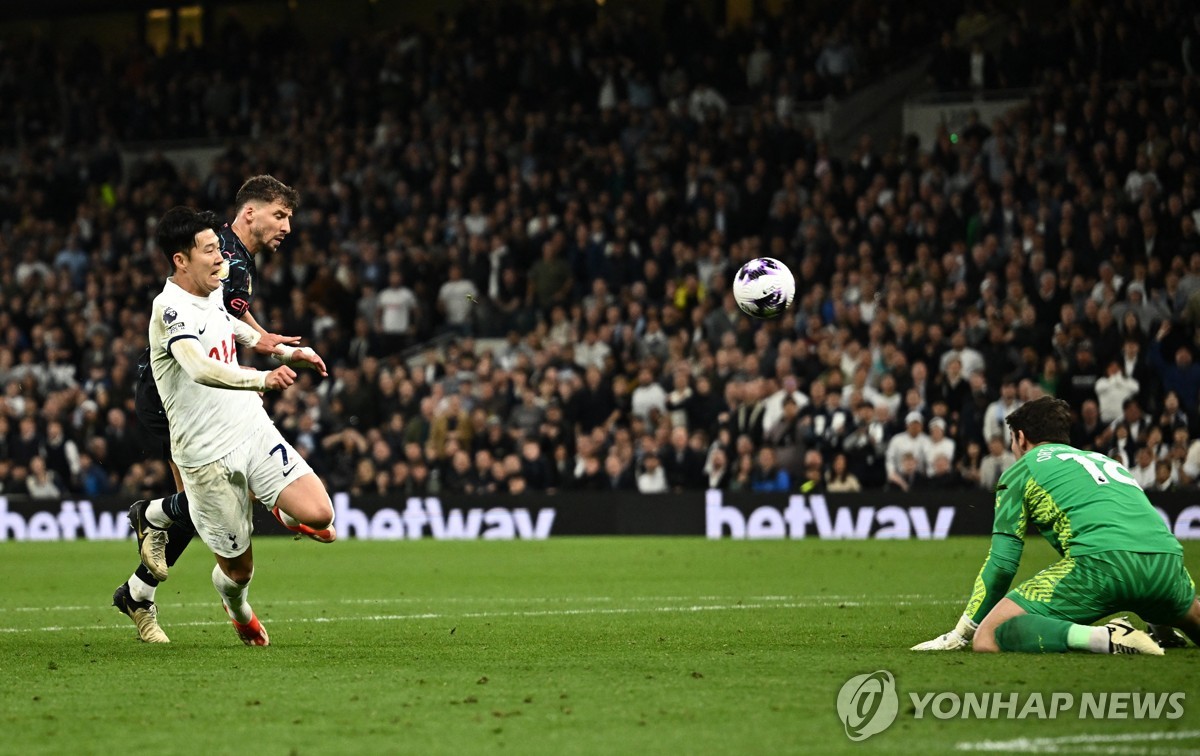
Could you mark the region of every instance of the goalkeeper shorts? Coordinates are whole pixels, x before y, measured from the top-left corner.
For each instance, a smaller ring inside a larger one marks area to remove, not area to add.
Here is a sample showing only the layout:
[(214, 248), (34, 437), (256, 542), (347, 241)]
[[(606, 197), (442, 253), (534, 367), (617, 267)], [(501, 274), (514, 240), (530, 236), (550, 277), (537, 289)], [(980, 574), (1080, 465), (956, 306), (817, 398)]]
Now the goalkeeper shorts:
[(1180, 555), (1165, 553), (1145, 553), (1125, 551), (1108, 551), (1063, 559), (1030, 578), (1008, 593), (1007, 597), (1031, 614), (1061, 619), (1081, 624), (1089, 624), (1118, 612), (1133, 612), (1146, 622), (1169, 623), (1187, 614), (1195, 597), (1195, 587)]

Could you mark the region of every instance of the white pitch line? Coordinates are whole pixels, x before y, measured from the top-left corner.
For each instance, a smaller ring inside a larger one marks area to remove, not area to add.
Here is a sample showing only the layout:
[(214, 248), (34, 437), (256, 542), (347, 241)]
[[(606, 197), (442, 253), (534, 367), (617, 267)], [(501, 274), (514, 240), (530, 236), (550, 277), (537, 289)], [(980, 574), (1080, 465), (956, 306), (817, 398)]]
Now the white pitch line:
[[(318, 599), (274, 600), (262, 603), (270, 606), (327, 605), (331, 604), (354, 605), (430, 603), (436, 604), (485, 603), (531, 604), (554, 603), (610, 603), (616, 601), (654, 602), (713, 601), (752, 601), (756, 602), (823, 601), (838, 603), (868, 599), (879, 599), (879, 594), (847, 594), (841, 595), (786, 596), (782, 595), (747, 596), (721, 596), (713, 595), (691, 596), (641, 596), (617, 598), (608, 596), (575, 597), (406, 597), (355, 599)], [(0, 613), (8, 612), (19, 613), (61, 611), (88, 611), (100, 608), (101, 604), (80, 605), (0, 607)], [(926, 600), (939, 600), (948, 599), (947, 595), (923, 594), (899, 594), (892, 597), (887, 602), (908, 600), (922, 603)], [(157, 602), (160, 608), (208, 607), (212, 604), (205, 602)]]
[[(1105, 749), (1104, 744), (1118, 744), (1200, 739), (1200, 730), (1182, 731), (1154, 731), (1142, 733), (1127, 733), (1088, 735), (1076, 735), (1055, 737), (1019, 738), (1004, 741), (992, 740), (956, 743), (956, 751), (998, 751), (1030, 753), (1054, 753), (1068, 751), (1072, 752), (1131, 753), (1129, 748), (1111, 746)], [(1196, 754), (1196, 750), (1187, 750), (1186, 753)], [(1162, 752), (1156, 749), (1155, 753)]]
[(1196, 756), (1200, 755), (1200, 749), (1182, 749), (1170, 748), (1164, 749), (1157, 747), (1131, 747), (1127, 745), (1114, 746), (1086, 745), (1069, 746), (1069, 754), (1099, 754), (1103, 756)]
[[(514, 611), (484, 611), (453, 613), (435, 612), (404, 614), (353, 615), (332, 617), (296, 618), (270, 618), (269, 624), (290, 623), (322, 623), (351, 621), (390, 622), (439, 619), (475, 619), (633, 614), (640, 613), (693, 613), (711, 611), (730, 611), (827, 608), (835, 606), (868, 606), (866, 602), (780, 602), (776, 603), (741, 603), (737, 604), (642, 607), (599, 607)], [(0, 627), (0, 634), (9, 633), (78, 631), (101, 629), (129, 629), (127, 624), (118, 622), (104, 625), (49, 626), (37, 628), (17, 627)], [(192, 621), (167, 624), (167, 629), (174, 627), (201, 627), (226, 625), (225, 621)], [(889, 606), (908, 605), (913, 602), (886, 602)], [(947, 601), (927, 603), (952, 603)]]

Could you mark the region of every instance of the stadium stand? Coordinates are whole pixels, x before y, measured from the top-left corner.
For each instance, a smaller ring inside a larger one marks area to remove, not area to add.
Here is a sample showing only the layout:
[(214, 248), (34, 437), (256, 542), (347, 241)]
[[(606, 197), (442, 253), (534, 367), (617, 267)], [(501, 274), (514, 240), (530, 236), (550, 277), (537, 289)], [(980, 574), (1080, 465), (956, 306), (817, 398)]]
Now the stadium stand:
[[(271, 28), (261, 40), (232, 25), (207, 46), (157, 56), (147, 49), (58, 48), (48, 41), (13, 41), (0, 51), (0, 166), (0, 488), (5, 495), (162, 494), (171, 477), (146, 448), (132, 411), (133, 366), (146, 341), (149, 304), (167, 267), (150, 243), (154, 217), (176, 203), (226, 210), (243, 178), (268, 172), (300, 189), (304, 201), (282, 253), (260, 261), (257, 318), (275, 332), (302, 335), (334, 366), (330, 377), (266, 398), (279, 425), (334, 490), (396, 494), (728, 487), (736, 490), (987, 487), (1010, 462), (1002, 418), (1023, 401), (1050, 392), (1078, 408), (1077, 444), (1122, 458), (1150, 490), (1195, 486), (1199, 478), (1197, 324), (1200, 314), (1200, 94), (1196, 25), (1167, 23), (1181, 5), (1103, 3), (1043, 28), (1018, 15), (992, 63), (972, 63), (951, 34), (935, 54), (931, 77), (944, 89), (984, 86), (1033, 86), (1023, 108), (928, 144), (860, 145), (840, 159), (792, 112), (795, 102), (848, 91), (926, 40), (930, 6), (879, 19), (852, 2), (838, 18), (755, 23), (731, 33), (686, 14), (661, 46), (647, 43), (653, 25), (637, 15), (610, 18), (571, 4), (538, 16), (507, 5), (493, 15), (476, 3), (435, 33), (401, 27), (310, 55), (294, 31)], [(800, 283), (796, 305), (780, 322), (756, 323), (737, 313), (726, 284), (741, 262), (766, 254), (787, 262)], [(214, 163), (189, 171), (160, 154), (127, 163), (119, 145), (168, 138), (225, 139)], [(1110, 52), (1132, 34), (1145, 60)], [(1041, 33), (1034, 61), (1015, 55)]]

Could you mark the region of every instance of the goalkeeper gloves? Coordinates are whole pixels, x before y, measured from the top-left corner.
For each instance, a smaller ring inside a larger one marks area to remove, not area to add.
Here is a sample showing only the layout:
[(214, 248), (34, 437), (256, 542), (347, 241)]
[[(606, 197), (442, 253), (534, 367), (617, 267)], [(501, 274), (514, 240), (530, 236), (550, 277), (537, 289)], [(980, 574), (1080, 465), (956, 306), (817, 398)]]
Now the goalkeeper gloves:
[(957, 650), (968, 647), (978, 626), (965, 613), (959, 620), (955, 628), (951, 631), (931, 640), (913, 646), (911, 650), (918, 651), (934, 651)]

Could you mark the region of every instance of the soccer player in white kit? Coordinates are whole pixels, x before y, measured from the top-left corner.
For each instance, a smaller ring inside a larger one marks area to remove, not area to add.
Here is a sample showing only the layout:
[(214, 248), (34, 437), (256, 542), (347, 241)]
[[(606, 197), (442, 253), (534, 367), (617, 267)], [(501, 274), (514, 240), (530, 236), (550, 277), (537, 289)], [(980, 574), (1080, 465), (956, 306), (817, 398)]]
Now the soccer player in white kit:
[(222, 266), (215, 214), (177, 206), (163, 215), (156, 230), (157, 243), (172, 262), (173, 274), (155, 299), (149, 329), (152, 371), (169, 421), (172, 453), (191, 499), (192, 520), (198, 534), (217, 557), (211, 579), (240, 638), (248, 645), (269, 645), (269, 638), (246, 598), (253, 572), (251, 488), (268, 509), (278, 505), (285, 526), (302, 524), (318, 530), (331, 529), (334, 512), (328, 493), (309, 465), (276, 429), (256, 392), (286, 389), (295, 382), (294, 366), (323, 370), (323, 363), (311, 349), (276, 346), (276, 358), (285, 364), (271, 371), (245, 370), (237, 365), (237, 342), (252, 346), (261, 334), (226, 311), (220, 291)]

